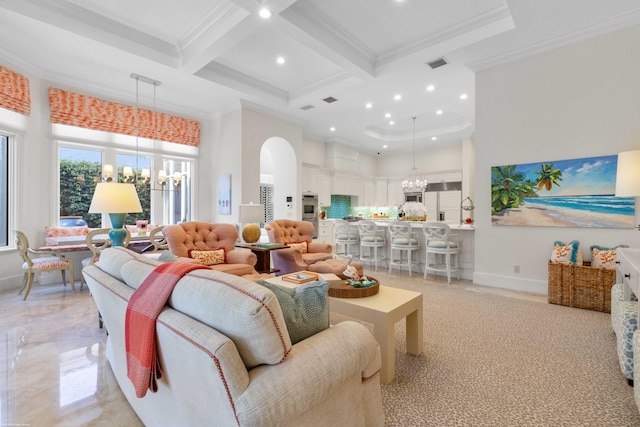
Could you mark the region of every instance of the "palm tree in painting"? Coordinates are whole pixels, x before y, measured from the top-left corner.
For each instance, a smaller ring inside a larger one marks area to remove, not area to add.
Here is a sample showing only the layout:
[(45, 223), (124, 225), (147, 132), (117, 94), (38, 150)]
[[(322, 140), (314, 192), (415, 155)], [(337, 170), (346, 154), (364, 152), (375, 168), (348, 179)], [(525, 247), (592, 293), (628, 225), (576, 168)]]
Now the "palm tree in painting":
[(531, 181), (525, 179), (524, 173), (516, 172), (516, 165), (514, 165), (492, 167), (492, 212), (496, 213), (505, 209), (517, 207), (522, 204), (522, 198), (523, 194), (531, 194), (533, 190)]
[(548, 191), (550, 191), (553, 185), (560, 186), (560, 181), (562, 181), (562, 171), (559, 169), (553, 169), (553, 163), (541, 164), (541, 170), (537, 172), (537, 189), (540, 190), (544, 187)]

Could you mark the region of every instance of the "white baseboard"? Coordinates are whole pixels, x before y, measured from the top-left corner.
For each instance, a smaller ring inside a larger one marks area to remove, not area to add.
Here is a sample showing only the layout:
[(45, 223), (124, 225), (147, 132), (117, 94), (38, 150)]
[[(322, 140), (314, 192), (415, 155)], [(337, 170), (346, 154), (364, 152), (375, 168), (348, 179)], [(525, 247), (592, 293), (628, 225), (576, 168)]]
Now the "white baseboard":
[(548, 295), (548, 282), (545, 280), (538, 280), (518, 277), (474, 272), (473, 277), (473, 284), (495, 287), (527, 292)]
[(13, 276), (5, 277), (0, 279), (0, 291), (4, 291), (14, 289), (15, 289), (17, 293), (22, 282), (23, 276), (22, 274)]

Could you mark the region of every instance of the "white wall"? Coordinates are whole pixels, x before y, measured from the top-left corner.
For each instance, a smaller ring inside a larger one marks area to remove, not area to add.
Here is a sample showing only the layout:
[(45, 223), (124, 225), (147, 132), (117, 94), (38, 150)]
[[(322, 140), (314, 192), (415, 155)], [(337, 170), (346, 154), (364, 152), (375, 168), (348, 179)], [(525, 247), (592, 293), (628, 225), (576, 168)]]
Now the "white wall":
[[(291, 158), (281, 159), (274, 159), (277, 168), (297, 171), (293, 179), (288, 180), (295, 183), (295, 193), (290, 194), (294, 199), (292, 219), (301, 218), (301, 193), (298, 176), (302, 166), (302, 132), (300, 126), (257, 112), (243, 108), (241, 125), (242, 133), (242, 164), (241, 201), (233, 201), (232, 210), (241, 202), (244, 203), (259, 200), (260, 169), (260, 154), (263, 144), (271, 138), (281, 138), (289, 144), (295, 153), (295, 163)], [(284, 201), (278, 199), (274, 201), (274, 214), (284, 208)], [(274, 191), (277, 184), (278, 174), (275, 174)]]
[(321, 168), (325, 167), (326, 155), (326, 144), (323, 142), (319, 142), (308, 139), (303, 139), (302, 159), (302, 163), (310, 165), (315, 165)]
[[(640, 233), (631, 229), (492, 226), (491, 221), (490, 190), (490, 174), (492, 166), (618, 154), (622, 151), (640, 148), (640, 57), (637, 53), (640, 30), (638, 26), (480, 72), (476, 75), (476, 181), (476, 199), (475, 266), (474, 283), (547, 293), (547, 264), (554, 240), (580, 240), (584, 257), (590, 260), (589, 245), (612, 246), (623, 243), (636, 247), (640, 246)], [(520, 274), (514, 274), (514, 265), (520, 265)]]

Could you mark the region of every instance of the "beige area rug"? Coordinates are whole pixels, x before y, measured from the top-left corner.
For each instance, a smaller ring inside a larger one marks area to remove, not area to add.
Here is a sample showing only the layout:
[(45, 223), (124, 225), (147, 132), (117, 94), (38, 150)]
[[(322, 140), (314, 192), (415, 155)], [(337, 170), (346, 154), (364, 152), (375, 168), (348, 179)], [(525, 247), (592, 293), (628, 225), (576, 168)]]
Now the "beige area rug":
[[(424, 296), (424, 352), (420, 357), (405, 353), (405, 325), (403, 321), (396, 323), (396, 378), (391, 384), (381, 386), (387, 426), (640, 426), (640, 413), (633, 399), (633, 388), (628, 385), (619, 368), (609, 314), (548, 304), (545, 297), (521, 295), (476, 285), (463, 281), (448, 286), (443, 278), (425, 281), (420, 277), (409, 279), (405, 273), (389, 275), (380, 272), (372, 273), (382, 284), (422, 292)], [(344, 320), (344, 316), (332, 314), (332, 322)]]

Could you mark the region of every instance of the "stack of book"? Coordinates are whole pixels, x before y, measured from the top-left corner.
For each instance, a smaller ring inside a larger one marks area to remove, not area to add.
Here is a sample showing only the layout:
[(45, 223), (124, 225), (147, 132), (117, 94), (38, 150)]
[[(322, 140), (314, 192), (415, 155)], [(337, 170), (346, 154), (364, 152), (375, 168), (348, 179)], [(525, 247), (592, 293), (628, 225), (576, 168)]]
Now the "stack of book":
[(294, 283), (300, 284), (312, 281), (318, 280), (318, 274), (313, 272), (307, 271), (303, 271), (301, 272), (292, 273), (281, 276), (282, 280)]

